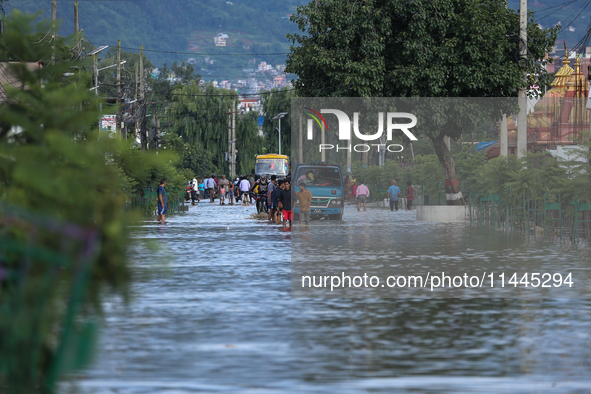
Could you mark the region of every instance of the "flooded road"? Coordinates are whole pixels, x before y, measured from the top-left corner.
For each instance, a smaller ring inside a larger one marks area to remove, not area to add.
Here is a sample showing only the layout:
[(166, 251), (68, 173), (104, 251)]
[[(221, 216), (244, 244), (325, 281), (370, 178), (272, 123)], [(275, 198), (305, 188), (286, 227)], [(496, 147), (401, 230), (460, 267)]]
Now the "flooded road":
[[(136, 241), (130, 252), (136, 277), (132, 286), (133, 298), (128, 307), (115, 298), (105, 303), (106, 314), (95, 362), (74, 383), (84, 393), (117, 393), (122, 394), (227, 392), (258, 393), (315, 392), (494, 393), (590, 392), (591, 384), (591, 301), (579, 299), (524, 300), (479, 298), (475, 299), (304, 299), (291, 297), (290, 263), (292, 239), (300, 229), (289, 230), (248, 218), (255, 208), (204, 203), (183, 215), (172, 216), (166, 226), (148, 222), (132, 230)], [(475, 237), (479, 250), (491, 255), (512, 253), (506, 244), (466, 226), (416, 223), (413, 213), (372, 209), (360, 214), (352, 207), (347, 207), (343, 222), (313, 221), (308, 234), (313, 237), (334, 236), (339, 226), (357, 226), (368, 219), (373, 227), (395, 219), (399, 226), (387, 229), (392, 237), (409, 241), (418, 255), (432, 255), (434, 242), (446, 251), (439, 236), (444, 225), (457, 237)], [(581, 269), (588, 269), (590, 252), (528, 245), (524, 242), (516, 253), (552, 255)], [(342, 259), (355, 253), (353, 242), (349, 250), (345, 245), (332, 253), (343, 253)], [(409, 232), (418, 231), (419, 236), (409, 240)]]

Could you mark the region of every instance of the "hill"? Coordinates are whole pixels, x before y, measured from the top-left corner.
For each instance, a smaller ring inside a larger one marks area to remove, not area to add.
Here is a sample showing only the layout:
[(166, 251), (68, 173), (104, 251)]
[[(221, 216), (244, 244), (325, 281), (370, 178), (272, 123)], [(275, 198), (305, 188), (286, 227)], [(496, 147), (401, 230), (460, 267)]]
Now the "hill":
[[(109, 1), (79, 0), (80, 24), (91, 42), (96, 45), (116, 45), (117, 39), (121, 39), (123, 48), (138, 48), (143, 44), (146, 49), (166, 52), (146, 52), (155, 65), (196, 58), (199, 69), (206, 68), (205, 76), (220, 77), (241, 75), (243, 67), (251, 67), (259, 61), (275, 64), (285, 63), (285, 53), (290, 49), (285, 34), (298, 31), (288, 16), (296, 11), (298, 5), (307, 2), (306, 0), (116, 0)], [(560, 40), (565, 39), (570, 49), (586, 34), (590, 19), (591, 8), (589, 0), (537, 0), (529, 3), (529, 9), (536, 12), (536, 20), (545, 28), (560, 24), (565, 30), (558, 35)], [(42, 17), (50, 17), (51, 0), (11, 0), (5, 3), (5, 9), (9, 12), (16, 8), (29, 13), (43, 10)], [(61, 34), (65, 35), (73, 33), (73, 0), (59, 0), (57, 14), (62, 21)], [(225, 46), (215, 46), (214, 39), (219, 34), (227, 35)], [(519, 0), (509, 0), (508, 7), (518, 10)], [(279, 55), (259, 55), (268, 53), (281, 53)], [(244, 54), (239, 56), (226, 54)]]
[[(141, 44), (147, 49), (160, 51), (183, 52), (179, 53), (147, 52), (155, 65), (194, 58), (201, 60), (209, 54), (216, 55), (231, 53), (244, 53), (244, 57), (220, 56), (215, 58), (224, 63), (241, 65), (249, 60), (266, 61), (273, 64), (285, 62), (285, 56), (259, 56), (255, 54), (288, 52), (289, 45), (285, 34), (296, 31), (296, 27), (289, 19), (289, 14), (295, 13), (299, 0), (198, 0), (162, 0), (90, 1), (80, 0), (79, 5), (80, 24), (92, 44), (115, 46), (119, 38), (122, 42), (122, 47), (138, 49)], [(4, 5), (8, 13), (16, 9), (27, 12), (42, 12), (42, 17), (50, 18), (51, 0), (11, 0)], [(57, 15), (61, 22), (60, 35), (70, 35), (74, 29), (74, 1), (60, 0), (57, 7)], [(215, 46), (214, 38), (220, 32), (229, 36), (225, 47)]]

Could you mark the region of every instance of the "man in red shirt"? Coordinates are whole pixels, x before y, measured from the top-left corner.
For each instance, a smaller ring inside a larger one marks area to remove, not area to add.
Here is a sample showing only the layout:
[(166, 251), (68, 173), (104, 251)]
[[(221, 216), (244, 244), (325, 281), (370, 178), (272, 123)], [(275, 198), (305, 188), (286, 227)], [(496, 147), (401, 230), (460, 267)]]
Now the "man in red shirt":
[(408, 190), (408, 194), (405, 197), (407, 201), (406, 206), (407, 206), (407, 210), (412, 210), (412, 204), (414, 200), (414, 190), (412, 186), (410, 181), (407, 181)]

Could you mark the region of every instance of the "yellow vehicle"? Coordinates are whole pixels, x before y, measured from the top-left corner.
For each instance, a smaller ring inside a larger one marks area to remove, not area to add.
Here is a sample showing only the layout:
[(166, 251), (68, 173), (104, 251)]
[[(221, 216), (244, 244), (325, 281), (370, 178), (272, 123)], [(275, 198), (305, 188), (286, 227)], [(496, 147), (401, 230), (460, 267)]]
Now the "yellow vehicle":
[(281, 179), (286, 177), (289, 172), (289, 156), (271, 153), (270, 154), (258, 155), (256, 159), (255, 172), (255, 178), (258, 179), (263, 173), (269, 177), (272, 175), (276, 175), (277, 179)]

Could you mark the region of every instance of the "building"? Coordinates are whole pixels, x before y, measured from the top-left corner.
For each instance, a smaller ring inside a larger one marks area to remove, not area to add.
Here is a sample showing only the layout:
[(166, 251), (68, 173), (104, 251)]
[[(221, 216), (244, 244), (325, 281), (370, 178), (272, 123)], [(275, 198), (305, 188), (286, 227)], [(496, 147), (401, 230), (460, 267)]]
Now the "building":
[[(561, 66), (555, 74), (554, 79), (551, 83), (551, 89), (545, 92), (544, 96), (533, 105), (527, 107), (534, 108), (527, 114), (527, 152), (547, 151), (551, 153), (555, 151), (562, 152), (566, 149), (577, 149), (578, 142), (589, 129), (589, 111), (586, 107), (589, 90), (589, 84), (583, 68), (581, 58), (577, 56), (572, 67), (568, 52), (566, 50)], [(517, 131), (516, 120), (509, 116), (507, 126), (508, 154), (516, 154), (517, 138)], [(488, 158), (497, 157), (500, 153), (499, 142), (483, 145), (481, 150), (485, 151)]]
[(241, 97), (239, 100), (239, 111), (242, 112), (246, 112), (255, 111), (261, 113), (262, 109), (260, 98), (252, 97)]
[(229, 37), (227, 34), (223, 33), (218, 33), (216, 37), (214, 37), (214, 40), (215, 46), (226, 46), (226, 39), (230, 38)]
[[(6, 93), (5, 86), (9, 85), (15, 88), (23, 89), (27, 89), (27, 86), (22, 83), (19, 79), (10, 72), (9, 68), (10, 64), (16, 64), (19, 62), (0, 62), (0, 104), (6, 101)], [(28, 70), (32, 71), (36, 69), (42, 68), (42, 62), (27, 62), (26, 65)]]

